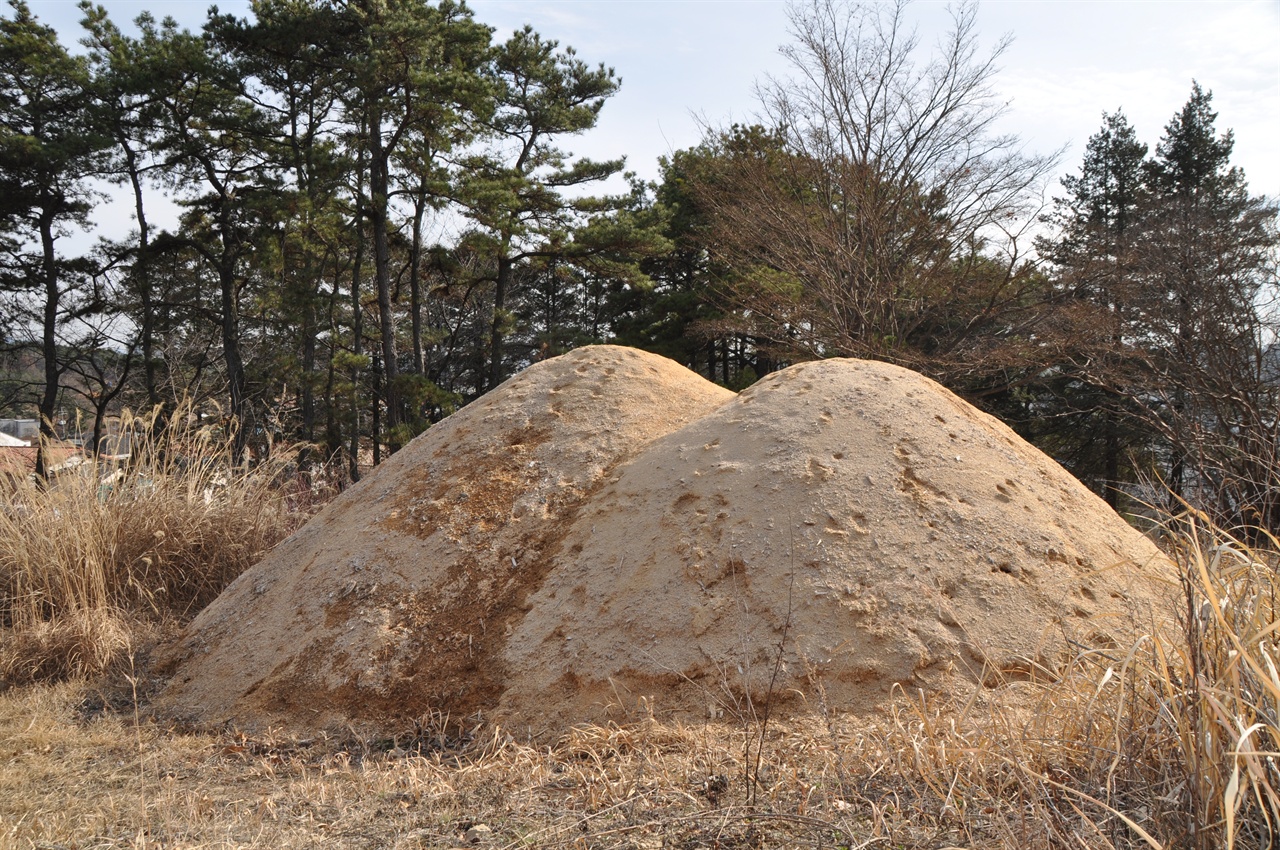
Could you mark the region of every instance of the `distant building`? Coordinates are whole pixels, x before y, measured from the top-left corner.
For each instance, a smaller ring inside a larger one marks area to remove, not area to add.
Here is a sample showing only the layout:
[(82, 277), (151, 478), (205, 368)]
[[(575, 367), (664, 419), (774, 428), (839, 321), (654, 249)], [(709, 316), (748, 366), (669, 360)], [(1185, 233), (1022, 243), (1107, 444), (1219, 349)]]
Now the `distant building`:
[(0, 419), (0, 432), (16, 439), (24, 441), (29, 445), (39, 437), (39, 421), (35, 419)]

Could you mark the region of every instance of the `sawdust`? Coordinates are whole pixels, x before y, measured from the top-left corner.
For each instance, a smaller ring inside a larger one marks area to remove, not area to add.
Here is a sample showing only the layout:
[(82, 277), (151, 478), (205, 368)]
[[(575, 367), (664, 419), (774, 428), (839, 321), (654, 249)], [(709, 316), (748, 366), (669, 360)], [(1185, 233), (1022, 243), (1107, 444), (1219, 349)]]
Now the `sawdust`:
[(1053, 462), (997, 422), (916, 373), (883, 364), (845, 359), (803, 364), (769, 376), (736, 397), (662, 357), (601, 345), (538, 364), (418, 438), (241, 578), (199, 616), (170, 655), (161, 711), (196, 722), (310, 728), (351, 723), (380, 729), (437, 712), (459, 717), (477, 713), (534, 735), (554, 734), (575, 721), (633, 717), (638, 711), (732, 718), (761, 711), (874, 711), (898, 688), (946, 691), (1052, 675), (1071, 641), (1118, 644), (1153, 624), (1171, 568), (1156, 548)]

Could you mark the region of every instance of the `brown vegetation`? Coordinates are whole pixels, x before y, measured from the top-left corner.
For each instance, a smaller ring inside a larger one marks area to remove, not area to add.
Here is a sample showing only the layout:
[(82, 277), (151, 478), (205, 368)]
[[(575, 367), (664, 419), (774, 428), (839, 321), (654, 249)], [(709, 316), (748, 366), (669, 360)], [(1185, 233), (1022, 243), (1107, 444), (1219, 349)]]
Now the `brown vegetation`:
[(132, 454), (126, 461), (87, 461), (42, 486), (34, 477), (18, 480), (5, 490), (0, 511), (0, 685), (100, 673), (122, 660), (156, 626), (188, 618), (218, 595), (224, 587), (306, 518), (306, 511), (297, 511), (297, 489), (282, 485), (283, 462), (267, 462), (248, 470), (234, 462), (228, 435), (202, 423), (192, 411), (186, 411), (161, 426), (157, 413), (145, 418), (125, 417), (124, 429), (134, 433)]

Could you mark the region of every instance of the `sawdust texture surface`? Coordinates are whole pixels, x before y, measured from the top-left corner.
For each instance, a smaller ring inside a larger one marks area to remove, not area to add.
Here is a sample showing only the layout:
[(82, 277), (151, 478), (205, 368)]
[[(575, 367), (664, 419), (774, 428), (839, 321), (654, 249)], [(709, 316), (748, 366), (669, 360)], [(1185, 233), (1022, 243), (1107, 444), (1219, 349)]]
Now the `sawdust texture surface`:
[(1122, 644), (1154, 623), (1172, 586), (1170, 565), (1151, 544), (1064, 470), (1001, 424), (915, 372), (868, 361), (833, 360), (797, 365), (769, 376), (736, 397), (660, 356), (596, 345), (536, 365), (416, 439), (244, 575), (194, 621), (165, 663), (172, 676), (159, 710), (194, 722), (315, 729), (341, 724), (385, 728), (436, 712), (460, 717), (478, 714), (536, 736), (556, 734), (574, 722), (634, 718), (636, 711), (730, 719), (762, 712), (871, 711), (900, 691), (993, 687), (1052, 673), (1073, 644)]

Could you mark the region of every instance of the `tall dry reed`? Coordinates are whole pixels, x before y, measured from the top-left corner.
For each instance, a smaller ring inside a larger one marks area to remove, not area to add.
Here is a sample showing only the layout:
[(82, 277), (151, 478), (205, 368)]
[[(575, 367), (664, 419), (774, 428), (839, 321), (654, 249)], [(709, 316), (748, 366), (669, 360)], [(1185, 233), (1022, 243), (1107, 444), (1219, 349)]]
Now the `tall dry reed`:
[(229, 433), (206, 425), (188, 407), (160, 422), (158, 411), (146, 417), (123, 416), (120, 428), (132, 450), (124, 462), (89, 459), (44, 483), (30, 480), (15, 482), (0, 497), (0, 682), (20, 682), (99, 672), (125, 656), (141, 627), (188, 618), (294, 528), (301, 518), (291, 507), (291, 479), (282, 460), (249, 465), (234, 457)]

